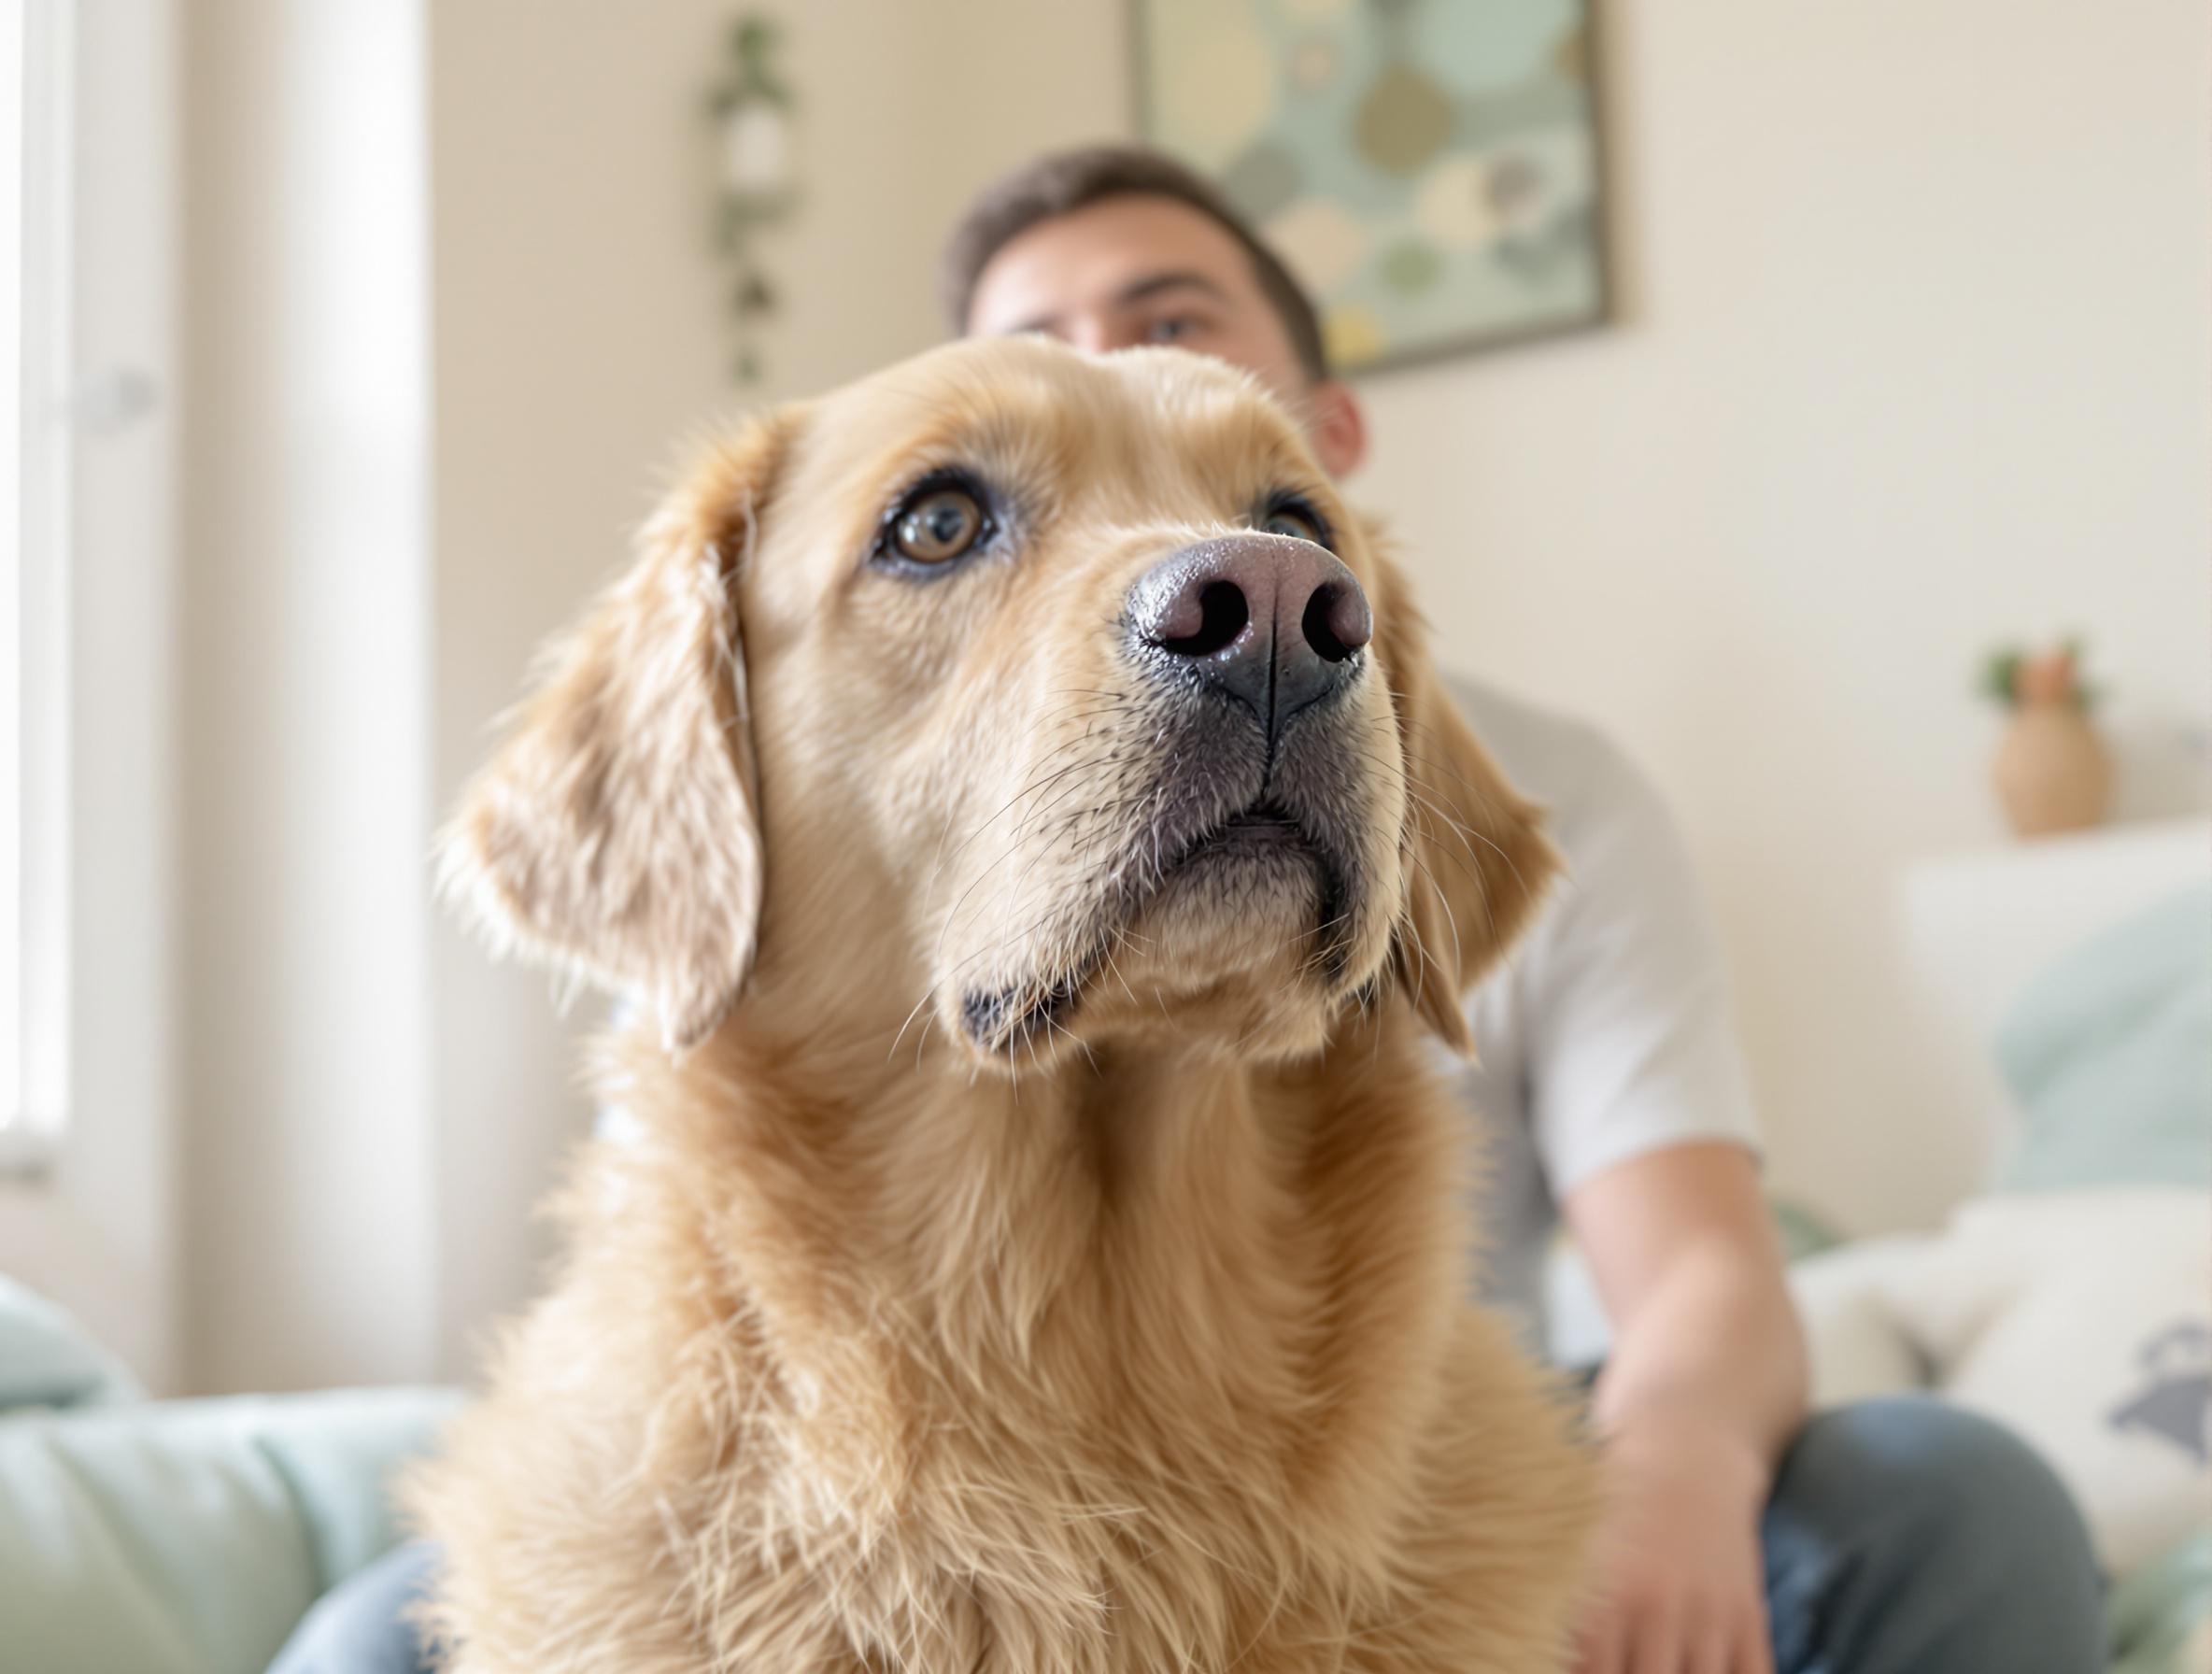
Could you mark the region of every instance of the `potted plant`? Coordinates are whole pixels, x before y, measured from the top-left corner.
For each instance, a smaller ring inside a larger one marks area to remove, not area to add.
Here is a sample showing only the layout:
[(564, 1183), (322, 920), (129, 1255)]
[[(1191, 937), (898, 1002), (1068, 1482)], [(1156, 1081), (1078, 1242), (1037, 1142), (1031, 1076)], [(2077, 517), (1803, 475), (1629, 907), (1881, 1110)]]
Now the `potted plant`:
[(2086, 829), (2101, 823), (2106, 811), (2112, 776), (2109, 757), (2089, 716), (2100, 695), (2080, 679), (2080, 641), (2073, 639), (2035, 655), (2016, 646), (2000, 647), (1986, 661), (1981, 683), (1984, 693), (2006, 707), (2013, 716), (1996, 753), (1993, 774), (1997, 793), (2016, 834), (2026, 837)]

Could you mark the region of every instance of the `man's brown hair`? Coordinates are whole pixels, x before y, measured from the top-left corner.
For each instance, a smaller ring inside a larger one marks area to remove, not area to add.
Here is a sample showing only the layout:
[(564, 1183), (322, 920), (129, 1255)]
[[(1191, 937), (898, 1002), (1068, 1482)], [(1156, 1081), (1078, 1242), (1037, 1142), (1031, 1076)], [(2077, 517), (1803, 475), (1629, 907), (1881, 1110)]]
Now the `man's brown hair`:
[(1277, 313), (1308, 376), (1317, 381), (1329, 376), (1318, 315), (1312, 301), (1279, 257), (1263, 243), (1212, 184), (1191, 169), (1156, 151), (1127, 146), (1095, 146), (1046, 155), (998, 179), (978, 195), (949, 238), (941, 263), (941, 291), (953, 331), (964, 334), (976, 286), (985, 267), (1000, 249), (1028, 229), (1115, 196), (1163, 197), (1196, 209), (1227, 232), (1246, 252), (1264, 295)]

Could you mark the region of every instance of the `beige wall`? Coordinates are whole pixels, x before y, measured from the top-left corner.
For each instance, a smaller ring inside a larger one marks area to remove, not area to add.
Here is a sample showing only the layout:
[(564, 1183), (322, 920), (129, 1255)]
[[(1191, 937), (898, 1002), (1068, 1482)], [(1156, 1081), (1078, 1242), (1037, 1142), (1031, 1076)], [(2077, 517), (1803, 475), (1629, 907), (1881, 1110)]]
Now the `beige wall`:
[(1359, 490), (1396, 516), (1455, 663), (1602, 721), (1656, 776), (1685, 823), (1721, 917), (1779, 1180), (1862, 1226), (1934, 1213), (1952, 1182), (1914, 1170), (1916, 1087), (1893, 1079), (1892, 889), (1904, 861), (1998, 839), (1986, 775), (1997, 723), (1965, 694), (1979, 653), (1998, 638), (2086, 631), (2130, 744), (2132, 810), (2201, 797), (2201, 757), (2176, 779), (2177, 730), (2212, 715), (2212, 95), (2205, 8), (2194, 0), (2154, 0), (2116, 9), (1997, 0), (1808, 7), (1730, 0), (1612, 7), (1610, 85), (1627, 311), (1617, 327), (1583, 339), (1371, 381), (1376, 455)]
[[(1783, 8), (1747, 0), (1615, 1), (1608, 33), (1625, 316), (1602, 333), (1367, 380), (1377, 457), (1354, 490), (1397, 519), (1454, 664), (1598, 719), (1645, 762), (1682, 815), (1725, 931), (1780, 1179), (1864, 1226), (1921, 1213), (1907, 1152), (1866, 1136), (1907, 1132), (1914, 1089), (1891, 1081), (1887, 899), (1901, 861), (1994, 835), (1982, 777), (1993, 726), (1963, 694), (1987, 641), (2082, 627), (2144, 735), (2207, 711), (2207, 228), (2212, 100), (2196, 0), (2106, 8), (2001, 0)], [(677, 435), (735, 404), (706, 218), (709, 157), (699, 109), (731, 9), (720, 0), (438, 0), (422, 22), (430, 332), (419, 406), (432, 465), (420, 595), (348, 586), (307, 565), (343, 558), (310, 515), (316, 453), (276, 370), (279, 341), (330, 370), (345, 307), (257, 336), (292, 291), (363, 299), (326, 260), (360, 242), (359, 218), (314, 208), (346, 180), (288, 152), (318, 73), (262, 74), (323, 8), (224, 0), (191, 51), (202, 296), (187, 322), (206, 387), (187, 584), (202, 595), (188, 646), (191, 979), (211, 988), (195, 1018), (190, 1278), (206, 1383), (455, 1371), (487, 1317), (530, 1293), (539, 1252), (524, 1213), (586, 1116), (542, 977), (494, 967), (444, 927), (418, 936), (421, 850), (540, 642), (615, 564)], [(788, 309), (768, 348), (773, 395), (814, 390), (933, 340), (935, 246), (971, 188), (1030, 150), (1125, 127), (1124, 0), (806, 0), (791, 15), (788, 69), (802, 96), (806, 212), (767, 247)], [(268, 877), (315, 902), (346, 889), (339, 858), (374, 883), (338, 915), (372, 972), (325, 1001), (309, 997), (317, 922), (262, 898)], [(393, 779), (352, 787), (306, 748), (332, 723), (394, 747)], [(233, 841), (230, 810), (267, 805), (303, 840), (346, 839), (311, 868)], [(379, 655), (300, 657), (287, 636), (323, 605), (351, 614)], [(392, 1005), (403, 1051), (376, 1059), (349, 1018)], [(374, 511), (378, 455), (339, 483)], [(323, 229), (302, 246), (271, 241), (291, 212)], [(427, 1006), (394, 985), (421, 957)], [(249, 1031), (272, 1016), (291, 1029), (279, 1050)], [(316, 1323), (357, 1307), (365, 1333)]]

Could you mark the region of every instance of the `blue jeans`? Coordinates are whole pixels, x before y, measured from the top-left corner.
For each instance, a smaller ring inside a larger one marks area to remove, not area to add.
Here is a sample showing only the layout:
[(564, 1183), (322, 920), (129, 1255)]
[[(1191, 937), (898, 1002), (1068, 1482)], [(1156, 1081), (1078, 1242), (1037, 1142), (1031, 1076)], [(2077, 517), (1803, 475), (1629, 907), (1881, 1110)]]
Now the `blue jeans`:
[[(2003, 1428), (1927, 1397), (1893, 1397), (1843, 1408), (1812, 1418), (1782, 1460), (1762, 1529), (1777, 1674), (2095, 1674), (2105, 1663), (2101, 1588), (2082, 1522), (2067, 1493), (2044, 1463)], [(400, 1613), (433, 1575), (436, 1549), (419, 1545), (401, 1549), (335, 1589), (307, 1617), (270, 1670), (274, 1674), (429, 1674)]]

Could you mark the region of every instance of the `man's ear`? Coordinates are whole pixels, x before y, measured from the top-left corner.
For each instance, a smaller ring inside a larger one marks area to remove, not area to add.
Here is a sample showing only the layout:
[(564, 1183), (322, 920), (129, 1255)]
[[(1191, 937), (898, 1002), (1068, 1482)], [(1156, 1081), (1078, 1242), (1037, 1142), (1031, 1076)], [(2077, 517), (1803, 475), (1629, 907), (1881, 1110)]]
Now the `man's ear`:
[(1368, 439), (1364, 412), (1351, 386), (1338, 379), (1322, 379), (1312, 386), (1306, 395), (1306, 429), (1316, 458), (1331, 478), (1340, 480), (1356, 471), (1367, 456)]
[(751, 968), (761, 902), (763, 863), (738, 621), (737, 575), (754, 546), (788, 425), (771, 415), (711, 448), (642, 531), (636, 560), (570, 637), (547, 649), (542, 681), (515, 715), (506, 741), (468, 789), (440, 845), (445, 886), (472, 904), (503, 951), (509, 947), (654, 1005), (672, 1050), (696, 1045), (725, 1018)]
[(1406, 900), (1392, 955), (1395, 977), (1436, 1032), (1458, 1052), (1470, 1056), (1473, 1044), (1462, 1007), (1466, 992), (1498, 961), (1527, 925), (1561, 867), (1558, 854), (1542, 829), (1542, 810), (1510, 787), (1453, 702), (1431, 660), (1426, 622), (1412, 606), (1403, 573), (1387, 555), (1379, 555), (1374, 614), (1380, 666), (1390, 684), (1407, 773), (1407, 814), (1401, 838)]

